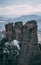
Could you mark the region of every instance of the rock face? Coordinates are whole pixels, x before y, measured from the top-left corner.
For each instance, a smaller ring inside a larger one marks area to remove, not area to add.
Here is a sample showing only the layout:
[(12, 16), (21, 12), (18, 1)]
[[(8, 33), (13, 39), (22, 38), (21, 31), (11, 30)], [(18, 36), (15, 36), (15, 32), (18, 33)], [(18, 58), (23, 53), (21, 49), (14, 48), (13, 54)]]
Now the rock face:
[(10, 24), (6, 24), (5, 27), (6, 31), (12, 31), (13, 29), (13, 23), (8, 23)]
[[(18, 65), (36, 65), (40, 63), (41, 64), (40, 62), (38, 63), (38, 60), (41, 61), (41, 60), (39, 60), (39, 59), (41, 57), (38, 53), (39, 52), (40, 52), (39, 49), (37, 48), (37, 45), (38, 45), (38, 38), (37, 38), (37, 24), (36, 21), (33, 20), (26, 23), (23, 28), (23, 40), (22, 40), (21, 52), (20, 52), (20, 56), (18, 60)], [(34, 61), (33, 62), (31, 60), (33, 60), (34, 59)], [(38, 58), (36, 56), (38, 56)], [(37, 59), (36, 61), (35, 59)], [(33, 64), (33, 63), (35, 63)], [(39, 57), (40, 56), (40, 57)], [(35, 58), (34, 58), (35, 57)]]
[(15, 39), (21, 42), (22, 41), (23, 33), (23, 23), (21, 22), (16, 22), (15, 25)]
[(5, 25), (6, 33), (6, 37), (9, 42), (13, 40), (13, 23), (10, 23)]

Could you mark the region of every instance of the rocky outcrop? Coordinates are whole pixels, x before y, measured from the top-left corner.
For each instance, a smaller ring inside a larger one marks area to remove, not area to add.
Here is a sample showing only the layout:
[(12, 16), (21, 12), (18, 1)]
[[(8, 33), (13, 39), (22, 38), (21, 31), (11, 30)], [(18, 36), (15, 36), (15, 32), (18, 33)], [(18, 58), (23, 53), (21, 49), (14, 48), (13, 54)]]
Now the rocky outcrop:
[(15, 39), (21, 42), (22, 41), (23, 33), (23, 23), (21, 22), (16, 22), (15, 25)]
[(17, 40), (21, 43), (21, 47), (20, 54), (18, 58), (18, 62), (17, 65), (41, 65), (41, 61), (40, 63), (41, 59), (41, 53), (38, 47), (38, 43), (37, 30), (37, 22), (35, 20), (29, 21), (23, 26), (23, 23), (21, 22), (16, 22), (14, 25), (14, 27), (12, 23), (10, 23), (6, 25), (5, 24), (6, 32), (6, 36), (8, 40), (8, 41), (12, 41), (13, 39)]
[(13, 23), (10, 23), (5, 25), (6, 33), (6, 37), (9, 42), (13, 40)]
[(8, 31), (12, 31), (13, 29), (13, 23), (10, 23), (5, 25), (5, 30)]
[[(38, 44), (37, 29), (37, 24), (35, 20), (31, 20), (33, 21), (29, 21), (24, 25), (23, 30), (23, 37), (21, 49), (20, 56), (18, 60), (18, 65), (36, 65), (39, 64), (40, 65), (41, 63), (37, 61), (39, 61), (41, 61), (41, 60), (40, 60), (38, 59), (40, 58), (41, 59), (40, 57), (41, 57), (41, 55), (40, 51), (37, 46)], [(37, 59), (37, 60), (36, 61), (36, 59)], [(34, 63), (35, 64), (33, 64), (33, 63)]]

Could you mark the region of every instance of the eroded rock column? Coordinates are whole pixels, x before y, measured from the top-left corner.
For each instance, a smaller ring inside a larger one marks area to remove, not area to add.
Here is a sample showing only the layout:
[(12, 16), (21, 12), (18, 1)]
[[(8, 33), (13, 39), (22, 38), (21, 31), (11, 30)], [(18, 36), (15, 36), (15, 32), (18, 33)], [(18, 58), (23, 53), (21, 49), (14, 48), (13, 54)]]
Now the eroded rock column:
[(10, 23), (5, 25), (6, 33), (6, 37), (9, 43), (10, 42), (13, 40), (13, 23)]
[(23, 33), (23, 23), (21, 22), (16, 22), (15, 25), (15, 39), (19, 41), (20, 43), (22, 41)]
[[(32, 54), (35, 48), (34, 45), (37, 45), (38, 41), (37, 34), (37, 25), (36, 21), (30, 21), (26, 23), (23, 28), (23, 37), (21, 50), (20, 55), (18, 62), (18, 65), (29, 65), (30, 61), (32, 57)], [(33, 33), (34, 33), (34, 34), (33, 35)]]

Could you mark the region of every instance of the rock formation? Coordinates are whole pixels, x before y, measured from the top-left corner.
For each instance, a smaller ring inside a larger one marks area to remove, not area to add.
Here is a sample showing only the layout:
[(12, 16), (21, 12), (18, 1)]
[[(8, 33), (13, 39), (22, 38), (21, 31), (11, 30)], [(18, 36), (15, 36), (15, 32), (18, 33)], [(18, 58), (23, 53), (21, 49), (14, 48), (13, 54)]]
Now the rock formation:
[(22, 41), (23, 33), (23, 23), (21, 22), (16, 22), (15, 25), (15, 39), (21, 42)]
[(18, 62), (17, 65), (41, 65), (41, 53), (38, 47), (38, 43), (37, 30), (37, 22), (35, 20), (29, 21), (23, 26), (23, 23), (21, 22), (16, 22), (13, 27), (13, 23), (10, 23), (5, 25), (6, 33), (6, 37), (9, 42), (10, 42), (14, 39), (19, 41), (21, 43), (20, 47), (21, 46), (20, 54), (18, 58)]
[(6, 37), (9, 42), (13, 40), (13, 23), (10, 23), (5, 25), (6, 33)]
[[(38, 45), (38, 37), (37, 37), (37, 24), (35, 20), (29, 21), (24, 25), (24, 27), (23, 27), (23, 40), (22, 40), (21, 52), (20, 52), (20, 55), (18, 60), (18, 65), (38, 65), (39, 64), (40, 65), (41, 63), (40, 61), (41, 61), (41, 58), (40, 57), (41, 57), (41, 54), (37, 46)], [(40, 60), (39, 59), (40, 58)], [(33, 59), (35, 59), (33, 60)], [(35, 57), (35, 58), (34, 58)], [(37, 60), (36, 59), (37, 59)], [(38, 62), (39, 61), (39, 62)], [(33, 64), (34, 63), (34, 64)]]

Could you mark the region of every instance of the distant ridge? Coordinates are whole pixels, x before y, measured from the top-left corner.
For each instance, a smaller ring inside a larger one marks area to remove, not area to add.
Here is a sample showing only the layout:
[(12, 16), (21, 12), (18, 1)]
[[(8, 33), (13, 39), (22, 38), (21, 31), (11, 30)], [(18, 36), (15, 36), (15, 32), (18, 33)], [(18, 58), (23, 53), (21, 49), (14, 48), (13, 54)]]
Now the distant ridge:
[(4, 29), (4, 25), (10, 22), (14, 22), (12, 23), (22, 21), (24, 24), (28, 21), (32, 20), (36, 20), (38, 25), (38, 28), (40, 28), (41, 20), (41, 16), (36, 15), (32, 14), (34, 15), (23, 15), (19, 17), (15, 18), (14, 17), (10, 18), (4, 16), (0, 16), (0, 28)]

